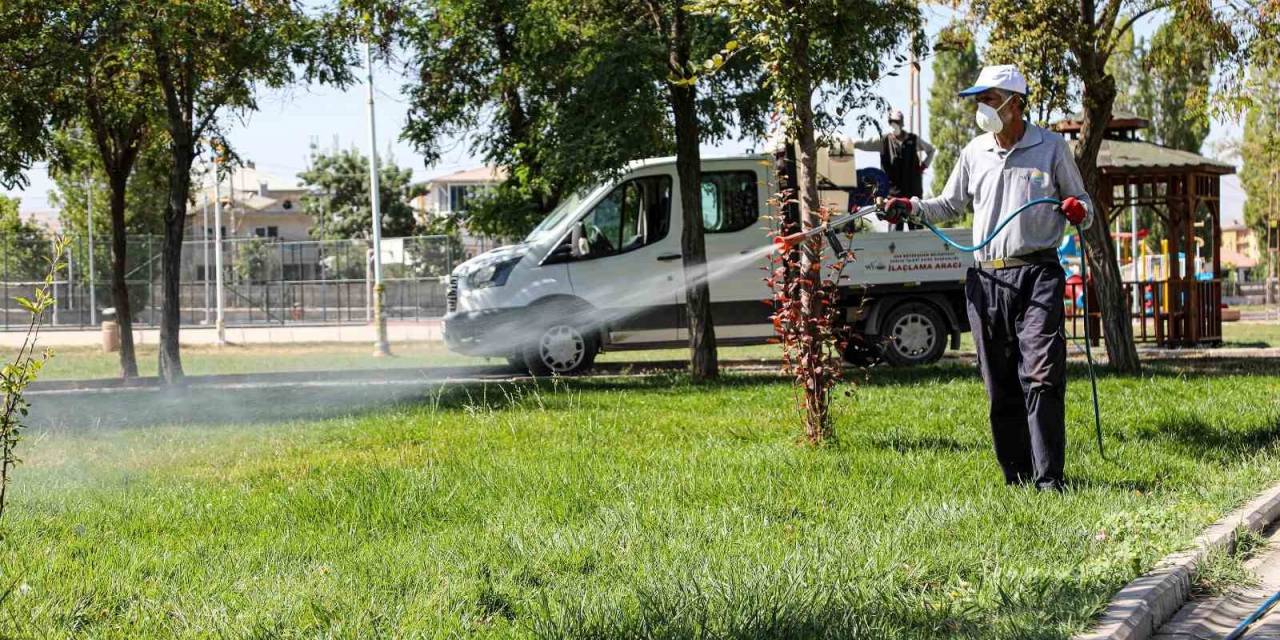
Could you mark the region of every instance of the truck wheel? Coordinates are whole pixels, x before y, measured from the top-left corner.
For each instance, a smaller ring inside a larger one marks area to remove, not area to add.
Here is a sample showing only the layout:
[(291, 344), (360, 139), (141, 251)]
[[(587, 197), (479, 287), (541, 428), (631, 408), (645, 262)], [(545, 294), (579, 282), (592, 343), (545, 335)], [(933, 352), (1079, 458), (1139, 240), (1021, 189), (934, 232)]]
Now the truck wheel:
[(891, 364), (897, 366), (912, 366), (932, 363), (940, 359), (945, 350), (947, 333), (945, 324), (938, 312), (929, 304), (917, 302), (909, 302), (895, 307), (881, 325), (884, 342), (884, 358)]
[(554, 322), (544, 327), (539, 333), (535, 342), (526, 347), (524, 354), (524, 363), (530, 373), (535, 376), (570, 375), (583, 372), (590, 369), (599, 350), (598, 338), (594, 332), (582, 328), (574, 324), (562, 322)]

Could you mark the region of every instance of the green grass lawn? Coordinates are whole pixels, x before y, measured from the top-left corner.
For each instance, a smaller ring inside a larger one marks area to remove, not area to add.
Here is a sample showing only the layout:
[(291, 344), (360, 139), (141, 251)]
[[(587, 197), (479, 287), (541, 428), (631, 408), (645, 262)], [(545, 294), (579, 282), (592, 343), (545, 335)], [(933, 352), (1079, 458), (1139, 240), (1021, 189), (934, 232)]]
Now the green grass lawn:
[[(268, 344), (237, 345), (224, 347), (204, 346), (184, 346), (182, 352), (185, 373), (191, 375), (390, 368), (411, 368), (447, 365), (505, 364), (505, 360), (469, 357), (449, 352), (442, 343), (430, 342), (392, 344), (392, 358), (372, 358), (372, 345), (361, 343)], [(119, 355), (90, 347), (59, 347), (54, 349), (54, 357), (41, 373), (41, 380), (86, 379), (118, 377)], [(638, 362), (688, 359), (688, 349), (665, 349), (634, 351), (609, 351), (598, 356), (598, 362)], [(773, 344), (747, 347), (726, 347), (719, 350), (724, 359), (778, 359), (779, 348)], [(136, 348), (140, 375), (153, 377), (157, 371), (157, 347), (150, 345)]]
[(1239, 322), (1223, 323), (1223, 330), (1224, 346), (1233, 347), (1259, 347), (1280, 348), (1280, 323)]
[(1200, 529), (1280, 477), (1280, 381), (1266, 362), (1217, 362), (1213, 371), (1150, 366), (1143, 378), (1100, 379), (1110, 459), (1100, 459), (1092, 441), (1087, 385), (1076, 367), (1069, 395), (1071, 489), (1062, 496), (1003, 486), (990, 449), (983, 392), (972, 369), (961, 364), (906, 370), (875, 369), (834, 410), (838, 444), (815, 450), (800, 444), (793, 387), (773, 377), (728, 376), (722, 383), (695, 387), (679, 376), (440, 388), (382, 386), (125, 392), (36, 398), (36, 427), (22, 444), (0, 549), (0, 587), (13, 587), (0, 606), (0, 626), (6, 636), (165, 637), (481, 637), (670, 638), (704, 637), (1063, 638), (1085, 626), (1115, 590), (1173, 550), (1185, 547)]
[[(371, 345), (357, 343), (279, 344), (275, 345), (189, 346), (183, 348), (184, 369), (191, 375), (386, 368), (408, 368), (447, 365), (484, 364), (503, 364), (500, 360), (467, 357), (449, 352), (441, 343), (394, 343), (392, 358), (371, 358)], [(97, 348), (61, 347), (55, 349), (55, 356), (42, 373), (41, 380), (109, 378), (118, 376), (118, 354), (104, 354)], [(1224, 323), (1225, 346), (1260, 346), (1280, 347), (1280, 323)], [(688, 359), (688, 352), (684, 348), (640, 351), (612, 351), (600, 354), (599, 362), (635, 362)], [(722, 347), (719, 351), (723, 359), (778, 359), (780, 350), (775, 344), (744, 347)], [(138, 346), (137, 356), (141, 376), (155, 376), (157, 368), (157, 351), (153, 345)], [(973, 352), (973, 343), (970, 334), (963, 334), (961, 344), (961, 352)]]

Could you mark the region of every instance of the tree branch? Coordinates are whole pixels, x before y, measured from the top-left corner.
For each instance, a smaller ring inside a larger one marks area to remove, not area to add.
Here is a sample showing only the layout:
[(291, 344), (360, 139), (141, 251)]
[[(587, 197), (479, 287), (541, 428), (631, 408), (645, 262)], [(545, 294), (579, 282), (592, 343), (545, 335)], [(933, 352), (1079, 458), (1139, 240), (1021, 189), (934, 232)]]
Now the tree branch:
[(1171, 7), (1171, 2), (1166, 2), (1155, 3), (1129, 17), (1117, 28), (1112, 31), (1108, 41), (1102, 49), (1102, 58), (1104, 61), (1108, 59), (1121, 39), (1124, 33), (1128, 30), (1140, 19), (1156, 11)]

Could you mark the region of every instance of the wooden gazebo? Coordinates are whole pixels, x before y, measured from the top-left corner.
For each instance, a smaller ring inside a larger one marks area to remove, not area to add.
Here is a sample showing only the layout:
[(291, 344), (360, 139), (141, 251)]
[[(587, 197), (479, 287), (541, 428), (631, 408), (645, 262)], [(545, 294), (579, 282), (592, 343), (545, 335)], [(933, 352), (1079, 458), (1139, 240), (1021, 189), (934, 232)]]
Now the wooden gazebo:
[[(1235, 172), (1234, 166), (1193, 153), (1142, 141), (1137, 134), (1150, 123), (1130, 114), (1116, 113), (1110, 123), (1098, 157), (1103, 183), (1098, 205), (1110, 226), (1137, 227), (1123, 220), (1136, 220), (1140, 212), (1151, 211), (1146, 217), (1160, 222), (1162, 234), (1151, 228), (1148, 242), (1159, 242), (1143, 252), (1129, 251), (1129, 263), (1120, 262), (1133, 319), (1135, 340), (1171, 347), (1221, 343), (1222, 335), (1222, 297), (1220, 191), (1220, 176)], [(1056, 122), (1053, 128), (1074, 142), (1082, 129), (1079, 116)], [(1137, 244), (1136, 233), (1126, 233), (1125, 243)], [(1121, 245), (1118, 258), (1128, 247)]]

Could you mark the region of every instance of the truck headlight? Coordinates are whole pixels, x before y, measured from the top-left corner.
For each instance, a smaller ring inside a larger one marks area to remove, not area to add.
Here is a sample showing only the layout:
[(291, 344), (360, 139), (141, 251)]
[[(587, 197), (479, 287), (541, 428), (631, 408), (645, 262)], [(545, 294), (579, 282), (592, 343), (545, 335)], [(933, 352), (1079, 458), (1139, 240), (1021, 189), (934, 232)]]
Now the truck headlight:
[(511, 259), (492, 263), (474, 271), (467, 278), (467, 282), (470, 288), (476, 289), (499, 286), (504, 286), (511, 272), (520, 261), (519, 257)]

